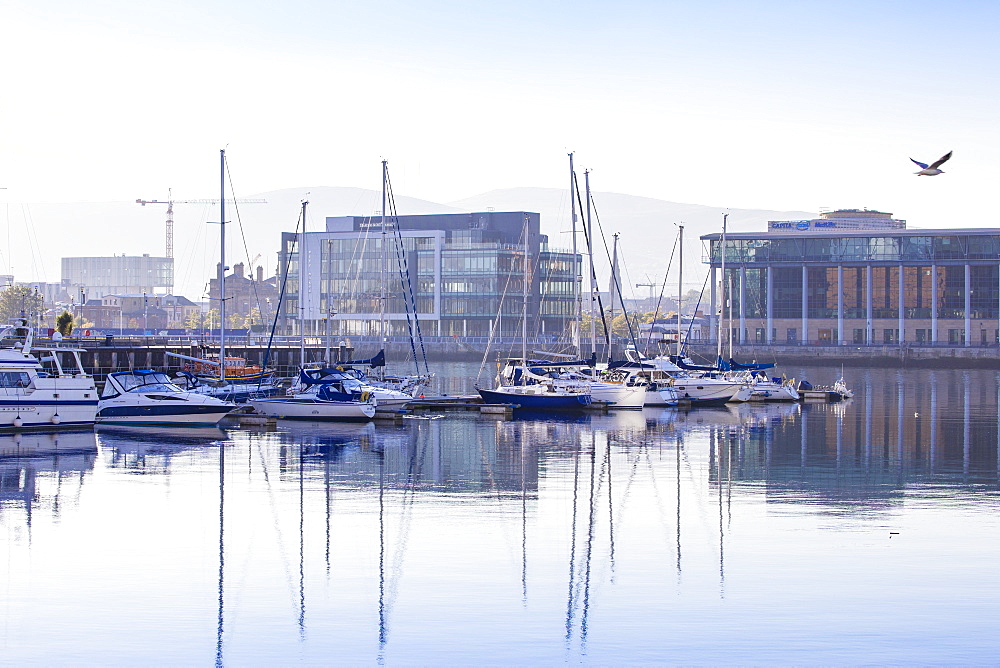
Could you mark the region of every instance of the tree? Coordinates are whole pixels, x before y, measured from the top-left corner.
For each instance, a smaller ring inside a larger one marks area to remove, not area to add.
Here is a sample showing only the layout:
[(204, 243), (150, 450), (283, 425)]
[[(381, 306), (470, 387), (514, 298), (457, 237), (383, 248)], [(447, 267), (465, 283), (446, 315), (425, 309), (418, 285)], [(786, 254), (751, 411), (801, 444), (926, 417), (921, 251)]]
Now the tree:
[(14, 285), (0, 292), (0, 323), (5, 324), (13, 318), (22, 317), (29, 318), (41, 311), (43, 300), (41, 295), (29, 286), (21, 285)]
[(56, 319), (56, 329), (63, 337), (67, 337), (71, 336), (74, 326), (74, 316), (68, 311), (64, 310)]

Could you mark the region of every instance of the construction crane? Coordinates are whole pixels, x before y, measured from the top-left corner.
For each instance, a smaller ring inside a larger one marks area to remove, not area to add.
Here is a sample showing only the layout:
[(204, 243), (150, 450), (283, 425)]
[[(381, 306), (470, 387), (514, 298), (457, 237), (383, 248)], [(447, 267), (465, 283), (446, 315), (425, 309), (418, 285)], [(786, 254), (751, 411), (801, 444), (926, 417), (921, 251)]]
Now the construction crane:
[(635, 284), (635, 287), (648, 287), (650, 290), (649, 298), (652, 299), (656, 297), (654, 290), (654, 288), (659, 287), (659, 284), (649, 283), (641, 283), (639, 284)]
[[(218, 204), (220, 200), (216, 199), (172, 200), (172, 189), (168, 189), (168, 200), (164, 201), (156, 200), (149, 200), (137, 199), (135, 202), (144, 206), (148, 204), (167, 204), (166, 221), (166, 257), (173, 258), (173, 208), (174, 204)], [(266, 203), (266, 199), (226, 199), (224, 203), (231, 204), (262, 204)]]

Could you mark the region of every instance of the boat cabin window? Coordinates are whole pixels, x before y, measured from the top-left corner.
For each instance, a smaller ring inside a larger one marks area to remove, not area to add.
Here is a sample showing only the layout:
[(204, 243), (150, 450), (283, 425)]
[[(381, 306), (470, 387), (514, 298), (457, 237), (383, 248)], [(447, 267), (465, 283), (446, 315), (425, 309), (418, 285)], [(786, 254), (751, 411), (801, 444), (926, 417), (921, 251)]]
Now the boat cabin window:
[(175, 392), (182, 391), (171, 380), (167, 374), (163, 373), (153, 373), (151, 374), (124, 374), (116, 375), (115, 377), (125, 391), (150, 392), (150, 391), (163, 392)]
[(27, 387), (30, 383), (30, 375), (26, 372), (0, 372), (0, 387), (9, 388), (16, 388)]

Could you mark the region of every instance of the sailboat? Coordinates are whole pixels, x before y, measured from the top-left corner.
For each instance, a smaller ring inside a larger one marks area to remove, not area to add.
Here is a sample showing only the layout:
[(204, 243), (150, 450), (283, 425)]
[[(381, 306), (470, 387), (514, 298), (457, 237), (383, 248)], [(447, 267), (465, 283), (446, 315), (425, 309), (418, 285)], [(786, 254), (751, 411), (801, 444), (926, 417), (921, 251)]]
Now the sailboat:
[[(581, 410), (587, 408), (593, 401), (589, 386), (585, 384), (559, 385), (552, 379), (532, 377), (525, 373), (512, 372), (509, 376), (500, 371), (496, 378), (496, 386), (492, 389), (476, 388), (485, 403), (511, 405), (517, 408), (546, 411), (555, 410)], [(520, 358), (509, 360), (509, 367), (527, 369), (529, 363), (527, 351), (528, 290), (530, 272), (527, 215), (524, 222), (522, 238), (524, 251), (523, 271), (521, 353)]]
[(226, 165), (225, 150), (221, 149), (220, 155), (220, 260), (218, 273), (220, 322), (219, 335), (219, 355), (215, 358), (200, 358), (167, 352), (167, 356), (186, 360), (185, 367), (172, 381), (182, 389), (211, 396), (221, 400), (236, 403), (244, 403), (251, 397), (273, 396), (281, 392), (281, 388), (277, 383), (271, 370), (247, 364), (244, 358), (226, 356), (226, 292), (225, 273), (226, 269), (225, 228), (227, 223), (225, 217), (225, 187)]
[[(256, 397), (249, 400), (256, 413), (276, 418), (322, 420), (368, 420), (373, 419), (378, 401), (374, 394), (355, 376), (335, 369), (324, 369), (312, 374), (301, 366), (297, 383), (298, 392), (289, 395), (277, 397)], [(304, 321), (300, 327), (300, 358), (305, 359), (304, 338)], [(304, 227), (307, 202), (303, 200), (301, 216)], [(305, 263), (300, 260), (300, 275), (305, 276)], [(301, 240), (298, 246), (301, 252), (302, 245)]]

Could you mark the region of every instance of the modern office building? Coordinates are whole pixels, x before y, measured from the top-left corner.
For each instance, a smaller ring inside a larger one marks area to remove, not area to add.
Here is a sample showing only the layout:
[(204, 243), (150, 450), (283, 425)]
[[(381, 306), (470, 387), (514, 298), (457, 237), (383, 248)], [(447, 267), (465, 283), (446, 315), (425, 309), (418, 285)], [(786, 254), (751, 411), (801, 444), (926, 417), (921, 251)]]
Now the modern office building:
[(726, 234), (724, 259), (720, 252), (722, 234), (704, 234), (711, 274), (710, 312), (715, 314), (712, 337), (717, 337), (720, 318), (723, 338), (742, 343), (775, 343), (809, 345), (993, 345), (1000, 341), (1000, 229), (906, 229), (905, 221), (893, 219), (890, 213), (865, 210), (842, 210), (822, 213), (817, 220), (769, 222), (768, 232)]
[(77, 302), (112, 294), (167, 294), (173, 285), (174, 259), (167, 257), (153, 257), (145, 254), (141, 256), (76, 257), (62, 258), (62, 283)]
[[(528, 327), (530, 334), (563, 334), (574, 317), (574, 281), (582, 267), (581, 255), (549, 248), (547, 236), (540, 234), (540, 217), (538, 213), (489, 211), (476, 213), (370, 217), (327, 217), (324, 231), (304, 233), (301, 247), (296, 233), (282, 233), (279, 278), (288, 276), (281, 310), (285, 333), (297, 333), (301, 321), (307, 334), (324, 335), (331, 320), (336, 334), (378, 335), (385, 321), (387, 335), (406, 335), (419, 324), (423, 335), (460, 336), (519, 335), (524, 291), (528, 296)], [(525, 248), (528, 254), (528, 274), (525, 282)], [(300, 286), (300, 273), (307, 277)]]

